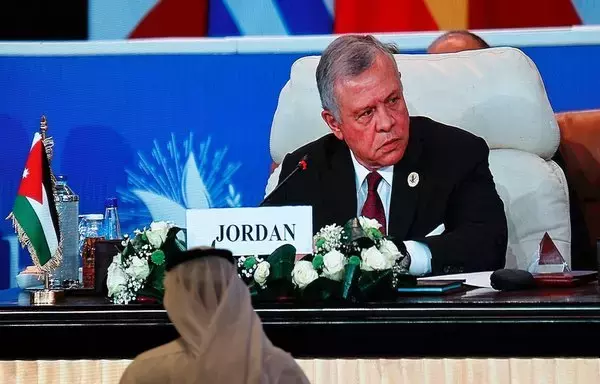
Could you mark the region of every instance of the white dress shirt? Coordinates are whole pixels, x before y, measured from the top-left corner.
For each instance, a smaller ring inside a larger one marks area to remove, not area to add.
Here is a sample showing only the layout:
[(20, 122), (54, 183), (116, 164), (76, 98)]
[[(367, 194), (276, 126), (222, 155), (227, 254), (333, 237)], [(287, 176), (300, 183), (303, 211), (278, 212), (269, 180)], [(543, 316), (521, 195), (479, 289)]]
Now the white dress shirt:
[[(409, 271), (410, 275), (420, 276), (431, 272), (431, 252), (427, 245), (416, 241), (403, 241), (411, 257), (411, 261)], [(385, 227), (388, 234), (389, 223), (390, 205), (393, 181), (393, 165), (378, 169), (377, 171), (382, 177), (377, 189), (384, 208), (386, 220)], [(357, 216), (361, 215), (362, 209), (368, 194), (368, 185), (366, 179), (370, 171), (357, 161), (351, 150), (351, 155), (355, 172), (355, 178), (357, 194)]]

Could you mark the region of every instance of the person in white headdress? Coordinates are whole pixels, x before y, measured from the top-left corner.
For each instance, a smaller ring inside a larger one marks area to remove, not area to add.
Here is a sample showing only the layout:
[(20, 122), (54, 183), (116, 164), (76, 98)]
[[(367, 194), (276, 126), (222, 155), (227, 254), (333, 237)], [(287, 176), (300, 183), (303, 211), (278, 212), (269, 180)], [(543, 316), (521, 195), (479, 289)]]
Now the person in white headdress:
[(183, 252), (177, 257), (167, 262), (166, 268), (164, 305), (170, 319), (179, 333), (180, 338), (141, 354), (126, 369), (121, 379), (120, 384), (140, 383), (183, 384), (191, 383), (232, 384), (310, 383), (291, 355), (274, 346), (265, 334), (260, 320), (252, 306), (248, 286), (238, 277), (231, 251), (203, 248)]

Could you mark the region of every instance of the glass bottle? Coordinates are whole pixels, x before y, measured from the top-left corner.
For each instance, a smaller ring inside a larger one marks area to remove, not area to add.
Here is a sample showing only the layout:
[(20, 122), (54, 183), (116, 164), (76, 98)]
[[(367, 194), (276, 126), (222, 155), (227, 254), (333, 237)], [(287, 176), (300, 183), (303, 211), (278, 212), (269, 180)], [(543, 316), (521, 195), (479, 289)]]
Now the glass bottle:
[(79, 276), (80, 259), (79, 255), (78, 236), (79, 196), (74, 193), (67, 183), (67, 177), (63, 175), (56, 176), (55, 193), (55, 198), (59, 221), (59, 226), (63, 242), (63, 248), (62, 261), (61, 265), (52, 272), (53, 285), (59, 285), (65, 287), (70, 287), (77, 284)]
[(93, 276), (95, 269), (95, 263), (94, 252), (89, 249), (86, 249), (86, 244), (88, 247), (97, 241), (103, 239), (104, 215), (102, 214), (85, 214), (79, 216), (79, 257), (82, 265), (79, 269), (79, 280), (82, 288), (93, 288), (90, 276)]
[(113, 197), (105, 199), (104, 229), (104, 236), (106, 240), (122, 239), (120, 224), (119, 220), (117, 198)]
[(104, 214), (85, 214), (79, 216), (79, 244), (78, 242), (80, 256), (86, 238), (93, 237), (103, 238)]

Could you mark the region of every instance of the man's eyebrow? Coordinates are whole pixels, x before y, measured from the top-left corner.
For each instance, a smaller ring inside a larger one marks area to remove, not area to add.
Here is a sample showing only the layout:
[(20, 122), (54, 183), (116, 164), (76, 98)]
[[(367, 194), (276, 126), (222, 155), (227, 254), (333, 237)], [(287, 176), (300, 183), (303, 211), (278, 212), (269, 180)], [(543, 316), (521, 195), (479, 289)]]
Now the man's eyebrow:
[(375, 108), (371, 105), (366, 106), (358, 109), (353, 113), (358, 114), (364, 112), (369, 109)]

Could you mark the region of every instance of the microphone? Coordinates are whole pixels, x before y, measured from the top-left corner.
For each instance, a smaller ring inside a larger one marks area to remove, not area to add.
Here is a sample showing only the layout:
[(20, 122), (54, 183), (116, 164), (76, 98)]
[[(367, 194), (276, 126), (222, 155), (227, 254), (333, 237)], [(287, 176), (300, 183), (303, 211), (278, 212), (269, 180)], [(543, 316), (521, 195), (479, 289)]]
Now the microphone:
[(525, 270), (511, 269), (499, 269), (492, 273), (490, 277), (490, 280), (492, 288), (502, 291), (513, 291), (531, 289), (536, 287), (536, 283), (532, 274)]
[(305, 154), (297, 164), (293, 171), (272, 190), (264, 199), (259, 205), (259, 207), (262, 207), (283, 185), (287, 183), (289, 179), (297, 173), (303, 171), (307, 169), (308, 163), (307, 164), (308, 155)]

